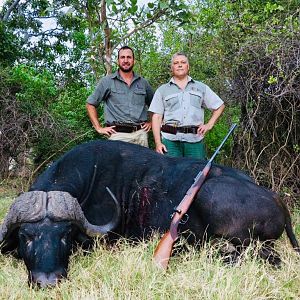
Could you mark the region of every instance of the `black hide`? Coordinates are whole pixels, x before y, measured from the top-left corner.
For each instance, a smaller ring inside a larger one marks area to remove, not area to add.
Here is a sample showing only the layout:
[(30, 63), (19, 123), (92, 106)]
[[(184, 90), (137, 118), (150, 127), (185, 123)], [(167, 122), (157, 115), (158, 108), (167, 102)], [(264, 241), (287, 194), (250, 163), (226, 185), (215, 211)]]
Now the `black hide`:
[[(76, 147), (64, 155), (44, 172), (31, 187), (30, 191), (46, 191), (56, 190), (68, 192), (79, 201), (88, 220), (93, 224), (103, 225), (111, 219), (113, 206), (110, 196), (104, 187), (108, 186), (118, 199), (122, 209), (122, 216), (118, 227), (113, 231), (120, 235), (127, 237), (143, 237), (156, 229), (163, 231), (170, 226), (170, 216), (193, 182), (194, 177), (205, 166), (205, 162), (193, 159), (183, 158), (171, 158), (156, 153), (149, 149), (135, 145), (122, 142), (106, 141), (93, 141)], [(285, 211), (277, 201), (274, 193), (257, 185), (246, 175), (240, 171), (228, 167), (213, 165), (208, 177), (197, 196), (189, 211), (190, 219), (180, 230), (190, 229), (197, 239), (201, 239), (205, 230), (208, 237), (212, 235), (244, 240), (249, 237), (249, 229), (254, 229), (253, 235), (262, 239), (276, 239), (281, 235), (285, 225)]]

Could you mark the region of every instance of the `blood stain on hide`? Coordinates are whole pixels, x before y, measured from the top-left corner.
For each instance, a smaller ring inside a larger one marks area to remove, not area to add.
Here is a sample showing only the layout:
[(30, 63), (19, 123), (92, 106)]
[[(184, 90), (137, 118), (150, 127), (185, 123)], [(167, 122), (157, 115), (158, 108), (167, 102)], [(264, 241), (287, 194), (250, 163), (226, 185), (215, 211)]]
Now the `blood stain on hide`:
[(150, 206), (151, 192), (149, 188), (147, 187), (143, 187), (141, 190), (140, 194), (139, 215), (138, 213), (139, 219), (139, 224), (142, 228), (145, 224), (145, 223), (147, 215), (147, 208), (151, 207)]

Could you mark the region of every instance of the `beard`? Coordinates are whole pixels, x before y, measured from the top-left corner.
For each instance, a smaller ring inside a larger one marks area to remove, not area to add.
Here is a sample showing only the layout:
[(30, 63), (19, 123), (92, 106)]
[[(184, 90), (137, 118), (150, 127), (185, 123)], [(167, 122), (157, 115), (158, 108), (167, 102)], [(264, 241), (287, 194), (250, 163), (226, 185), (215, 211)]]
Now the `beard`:
[(133, 67), (133, 65), (126, 68), (123, 67), (119, 65), (119, 69), (123, 71), (124, 73), (128, 73), (132, 71)]

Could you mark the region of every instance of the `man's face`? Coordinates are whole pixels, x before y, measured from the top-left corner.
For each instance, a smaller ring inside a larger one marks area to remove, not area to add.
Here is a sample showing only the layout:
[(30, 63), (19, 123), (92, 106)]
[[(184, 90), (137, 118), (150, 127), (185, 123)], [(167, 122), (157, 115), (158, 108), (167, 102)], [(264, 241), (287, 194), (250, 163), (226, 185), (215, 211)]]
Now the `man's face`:
[(178, 55), (174, 57), (171, 65), (171, 70), (174, 77), (179, 77), (179, 78), (187, 76), (189, 72), (189, 65), (188, 60), (185, 56), (181, 55)]
[(127, 73), (128, 72), (132, 71), (134, 64), (134, 60), (132, 51), (129, 49), (123, 49), (119, 51), (118, 65), (119, 67), (122, 71)]

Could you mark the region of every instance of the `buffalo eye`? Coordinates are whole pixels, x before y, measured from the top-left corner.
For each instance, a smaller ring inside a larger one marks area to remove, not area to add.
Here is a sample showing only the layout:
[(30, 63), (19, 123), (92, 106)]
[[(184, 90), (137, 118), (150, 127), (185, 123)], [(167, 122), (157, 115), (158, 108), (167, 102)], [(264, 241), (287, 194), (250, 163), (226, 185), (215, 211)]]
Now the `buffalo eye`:
[(31, 246), (32, 243), (34, 239), (33, 235), (27, 234), (29, 233), (21, 232), (20, 231), (19, 236), (20, 240), (24, 242), (28, 247)]
[(61, 240), (62, 244), (66, 245), (67, 243), (67, 239), (68, 241), (71, 232), (71, 228), (69, 229), (65, 232), (61, 238)]

